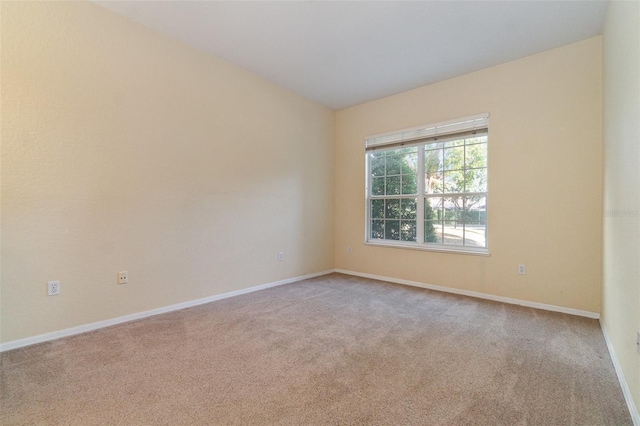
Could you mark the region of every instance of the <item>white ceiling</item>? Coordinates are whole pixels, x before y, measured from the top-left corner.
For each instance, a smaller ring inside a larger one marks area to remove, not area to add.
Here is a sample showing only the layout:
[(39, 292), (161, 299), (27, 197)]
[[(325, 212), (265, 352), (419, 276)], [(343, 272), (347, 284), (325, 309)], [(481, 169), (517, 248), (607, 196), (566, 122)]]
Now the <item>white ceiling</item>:
[(272, 81), (305, 97), (334, 109), (339, 109), (404, 91), (554, 48), (601, 34), (607, 7), (607, 1), (426, 1), (416, 2), (394, 1), (383, 2), (319, 1), (315, 2), (237, 1), (95, 1), (100, 5), (149, 27), (192, 45)]

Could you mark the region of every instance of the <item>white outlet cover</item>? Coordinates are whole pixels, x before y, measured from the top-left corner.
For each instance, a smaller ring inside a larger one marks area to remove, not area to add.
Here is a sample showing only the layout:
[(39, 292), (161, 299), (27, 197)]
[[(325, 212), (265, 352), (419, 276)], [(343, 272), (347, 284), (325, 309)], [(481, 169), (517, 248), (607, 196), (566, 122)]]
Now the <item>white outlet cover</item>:
[(128, 283), (128, 272), (126, 271), (122, 271), (118, 273), (118, 282), (119, 284), (123, 284)]
[(50, 296), (55, 295), (59, 295), (60, 293), (60, 281), (55, 280), (57, 281), (49, 281), (48, 284), (48, 295)]

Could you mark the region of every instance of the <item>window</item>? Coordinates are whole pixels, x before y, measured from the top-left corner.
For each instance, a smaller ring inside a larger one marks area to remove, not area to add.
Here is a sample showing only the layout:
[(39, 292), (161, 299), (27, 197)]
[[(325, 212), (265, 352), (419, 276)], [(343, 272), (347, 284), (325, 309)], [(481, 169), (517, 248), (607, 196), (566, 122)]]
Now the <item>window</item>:
[(487, 228), (488, 114), (367, 138), (366, 142), (367, 194), (366, 241), (370, 243), (415, 248), (487, 253)]

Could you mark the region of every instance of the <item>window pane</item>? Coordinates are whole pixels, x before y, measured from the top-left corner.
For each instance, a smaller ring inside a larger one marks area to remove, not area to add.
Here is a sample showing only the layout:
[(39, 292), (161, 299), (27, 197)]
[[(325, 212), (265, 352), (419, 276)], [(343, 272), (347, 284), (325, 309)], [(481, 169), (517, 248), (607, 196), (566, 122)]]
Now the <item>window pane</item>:
[(417, 179), (415, 175), (411, 176), (412, 175), (402, 175), (401, 179), (402, 181), (401, 188), (402, 194), (417, 194)]
[(444, 219), (443, 208), (443, 197), (428, 197), (425, 201), (425, 220), (436, 220), (440, 221)]
[(461, 146), (464, 145), (465, 140), (463, 139), (456, 139), (458, 140), (447, 141), (449, 142), (444, 142), (443, 146), (446, 148), (451, 147)]
[(400, 180), (401, 182), (400, 176), (393, 176), (391, 177), (387, 177), (386, 180), (386, 195), (399, 195), (400, 193)]
[(487, 188), (487, 169), (472, 169), (465, 172), (465, 192), (486, 192)]
[(439, 150), (425, 150), (425, 193), (435, 193), (442, 192), (442, 180), (443, 158), (443, 152), (440, 148)]
[(486, 223), (483, 221), (473, 221), (465, 223), (465, 236), (464, 245), (474, 247), (486, 247)]
[(384, 157), (382, 158), (372, 158), (371, 161), (371, 172), (372, 176), (384, 176), (385, 172), (385, 161)]
[(382, 199), (379, 199), (375, 200), (371, 200), (371, 211), (370, 209), (371, 218), (384, 218), (384, 200)]
[(486, 222), (486, 196), (466, 196), (464, 202), (464, 213), (463, 218), (465, 222)]
[(384, 195), (385, 183), (385, 178), (383, 177), (379, 177), (375, 178), (372, 178), (372, 183), (371, 194), (375, 196), (376, 195)]
[(386, 201), (385, 218), (388, 219), (399, 219), (400, 217), (400, 200), (398, 199), (387, 199)]
[(435, 150), (443, 148), (443, 143), (441, 142), (436, 142), (432, 143), (429, 143), (425, 145), (425, 150)]
[(464, 145), (459, 147), (449, 148), (444, 149), (444, 170), (456, 170), (464, 168)]
[(384, 220), (372, 220), (371, 223), (371, 238), (383, 239), (384, 237)]
[(444, 220), (443, 238), (444, 244), (455, 245), (463, 245), (463, 237), (464, 227), (462, 223), (454, 220)]
[(443, 201), (444, 219), (448, 221), (457, 220), (461, 220), (461, 212), (463, 208), (463, 197), (453, 197), (451, 198), (444, 198)]
[(430, 194), (443, 193), (443, 172), (435, 172), (433, 173), (425, 173), (425, 193)]
[(417, 200), (415, 199), (401, 199), (400, 217), (403, 219), (416, 219)]
[(410, 147), (406, 147), (393, 150), (389, 150), (395, 154), (393, 155), (403, 155), (408, 154), (417, 153), (418, 147), (416, 146), (412, 146)]
[[(482, 168), (487, 166), (487, 144), (486, 143), (482, 144), (468, 145), (465, 148), (466, 151), (465, 156), (465, 166), (468, 168)], [(471, 139), (466, 142), (472, 141)]]
[(426, 220), (425, 225), (424, 229), (425, 229), (424, 241), (428, 243), (442, 243), (442, 222), (438, 221)]
[(417, 146), (411, 153), (407, 153), (402, 157), (401, 172), (403, 174), (411, 174), (415, 175), (417, 171), (417, 162), (418, 158), (417, 151)]
[(459, 193), (464, 191), (464, 185), (465, 183), (464, 178), (464, 174), (462, 170), (444, 171), (444, 193)]
[(400, 226), (400, 221), (398, 220), (389, 220), (385, 221), (385, 239), (394, 240), (399, 240), (400, 236), (399, 228)]
[(389, 155), (386, 159), (386, 174), (389, 175), (397, 175), (401, 173), (402, 157), (400, 156), (393, 156), (389, 157)]
[(401, 221), (401, 241), (411, 241), (416, 242), (416, 221)]
[(486, 247), (486, 196), (467, 196), (464, 200), (463, 220), (465, 221), (465, 239), (464, 244), (467, 246)]

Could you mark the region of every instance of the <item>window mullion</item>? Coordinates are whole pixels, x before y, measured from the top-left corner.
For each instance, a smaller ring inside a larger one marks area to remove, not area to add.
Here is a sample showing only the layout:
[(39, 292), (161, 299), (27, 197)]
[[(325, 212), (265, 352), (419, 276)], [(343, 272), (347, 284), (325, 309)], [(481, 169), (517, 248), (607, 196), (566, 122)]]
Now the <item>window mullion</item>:
[(366, 173), (365, 194), (365, 242), (369, 241), (371, 234), (371, 211), (372, 185), (371, 156), (367, 153), (365, 156), (365, 169)]
[(425, 149), (424, 145), (418, 146), (418, 161), (417, 174), (418, 192), (416, 207), (416, 244), (424, 244), (424, 217), (425, 205), (424, 207), (425, 197), (424, 195), (425, 191)]

